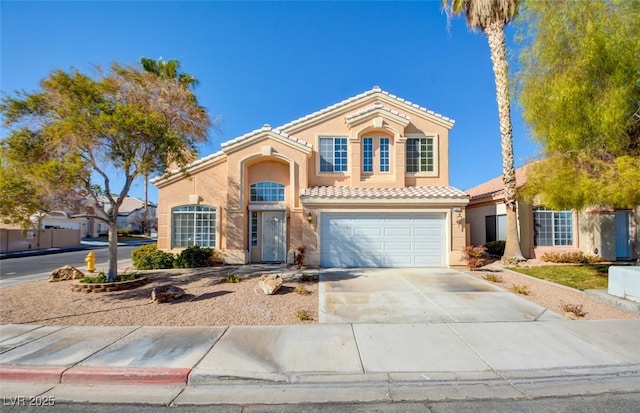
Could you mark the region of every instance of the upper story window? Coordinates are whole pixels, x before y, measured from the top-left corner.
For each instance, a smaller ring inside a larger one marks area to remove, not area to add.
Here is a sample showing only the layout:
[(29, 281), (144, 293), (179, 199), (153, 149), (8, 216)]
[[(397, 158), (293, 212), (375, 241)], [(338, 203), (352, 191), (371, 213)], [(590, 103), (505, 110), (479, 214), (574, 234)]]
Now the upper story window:
[(365, 137), (363, 140), (363, 172), (373, 172), (373, 138), (369, 137)]
[(320, 172), (343, 172), (347, 171), (347, 137), (321, 137), (319, 140), (320, 164)]
[(381, 172), (389, 172), (390, 168), (390, 148), (389, 150), (390, 140), (386, 137), (382, 137), (380, 140), (380, 163), (379, 167)]
[(196, 205), (186, 205), (177, 207), (172, 209), (172, 233), (171, 242), (172, 248), (185, 248), (195, 246), (216, 248), (217, 218), (216, 209), (212, 207)]
[(277, 202), (285, 200), (285, 187), (282, 183), (264, 181), (266, 182), (259, 182), (255, 183), (250, 186), (250, 201), (255, 202)]
[(406, 140), (406, 171), (415, 173), (424, 172), (434, 172), (434, 141), (433, 137), (422, 137), (420, 138), (410, 138)]
[(544, 207), (534, 208), (534, 227), (535, 231), (534, 238), (534, 244), (537, 246), (569, 246), (573, 245), (573, 216), (572, 212), (567, 210), (561, 211), (554, 211)]
[(373, 173), (375, 168), (380, 172), (390, 172), (390, 139), (387, 137), (364, 137), (362, 140), (362, 169), (364, 173)]

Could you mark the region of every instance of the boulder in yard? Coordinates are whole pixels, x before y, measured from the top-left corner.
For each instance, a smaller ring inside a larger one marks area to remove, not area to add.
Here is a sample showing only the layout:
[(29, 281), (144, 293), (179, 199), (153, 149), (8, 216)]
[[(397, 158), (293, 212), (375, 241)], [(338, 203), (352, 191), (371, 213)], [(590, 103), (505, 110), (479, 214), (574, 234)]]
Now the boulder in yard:
[(152, 289), (151, 296), (151, 302), (162, 303), (172, 301), (184, 295), (184, 291), (182, 288), (171, 285), (165, 285), (167, 286), (156, 287)]
[(258, 286), (262, 292), (266, 295), (272, 295), (279, 290), (280, 287), (282, 286), (283, 280), (281, 276), (277, 274), (264, 274), (259, 278), (258, 282)]
[(49, 279), (49, 282), (55, 282), (60, 281), (82, 279), (84, 276), (84, 274), (76, 268), (70, 265), (66, 265), (51, 272)]

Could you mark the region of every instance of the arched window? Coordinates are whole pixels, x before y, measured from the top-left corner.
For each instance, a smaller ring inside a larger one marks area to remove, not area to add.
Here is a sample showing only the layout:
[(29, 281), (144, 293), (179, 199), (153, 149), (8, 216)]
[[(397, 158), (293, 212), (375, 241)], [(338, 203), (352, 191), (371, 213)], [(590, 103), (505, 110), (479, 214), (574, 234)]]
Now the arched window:
[(172, 209), (172, 248), (185, 248), (196, 245), (202, 247), (207, 247), (216, 248), (217, 222), (217, 215), (216, 208), (207, 206), (193, 205), (184, 205)]
[(255, 202), (277, 202), (285, 200), (285, 187), (283, 184), (275, 182), (264, 181), (255, 183), (250, 186), (250, 201)]

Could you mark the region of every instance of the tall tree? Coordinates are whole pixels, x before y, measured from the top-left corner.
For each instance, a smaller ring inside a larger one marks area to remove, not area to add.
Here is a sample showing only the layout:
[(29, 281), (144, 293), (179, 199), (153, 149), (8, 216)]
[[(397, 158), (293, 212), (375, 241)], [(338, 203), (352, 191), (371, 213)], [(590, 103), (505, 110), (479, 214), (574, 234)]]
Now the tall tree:
[(518, 27), (518, 36), (522, 44), (517, 85), (524, 118), (531, 127), (532, 135), (541, 145), (544, 157), (528, 171), (528, 180), (525, 196), (532, 198), (536, 196), (545, 204), (554, 208), (571, 208), (580, 209), (587, 206), (631, 207), (640, 205), (640, 0), (575, 0), (566, 2), (525, 1)]
[(0, 215), (5, 223), (18, 225), (25, 230), (30, 229), (34, 230), (36, 247), (40, 247), (40, 232), (44, 216), (55, 210), (76, 208), (79, 199), (76, 195), (82, 190), (77, 184), (79, 176), (89, 176), (89, 170), (71, 154), (59, 158), (51, 153), (49, 142), (41, 136), (27, 129), (18, 129), (0, 142)]
[[(140, 63), (145, 71), (165, 79), (176, 81), (185, 86), (193, 88), (200, 83), (194, 76), (180, 71), (181, 66), (179, 61), (174, 59), (165, 61), (161, 58), (156, 60), (142, 56)], [(149, 170), (143, 171), (144, 187), (144, 219), (142, 222), (142, 226), (145, 233), (148, 229), (150, 221), (148, 211), (148, 200)]]
[[(109, 73), (101, 73), (96, 80), (75, 70), (68, 71), (56, 70), (40, 83), (41, 90), (33, 93), (21, 93), (3, 98), (0, 111), (4, 116), (4, 124), (11, 129), (9, 139), (25, 130), (45, 140), (49, 155), (60, 160), (70, 158), (90, 169), (93, 175), (77, 175), (77, 184), (93, 201), (96, 217), (109, 225), (109, 260), (108, 279), (113, 280), (117, 274), (117, 225), (118, 211), (134, 180), (144, 172), (164, 171), (170, 164), (183, 165), (196, 158), (196, 143), (206, 140), (211, 121), (206, 110), (198, 104), (191, 89), (181, 84), (135, 68), (113, 64)], [(118, 192), (109, 173), (114, 167), (124, 183)], [(100, 185), (93, 184), (92, 176), (97, 178)], [(39, 159), (30, 159), (36, 165)]]
[(473, 30), (480, 30), (487, 36), (494, 73), (500, 130), (503, 171), (504, 193), (507, 214), (507, 236), (504, 257), (524, 260), (521, 250), (517, 222), (517, 188), (513, 149), (513, 139), (510, 106), (508, 65), (506, 43), (505, 27), (517, 15), (519, 0), (442, 0), (442, 4), (448, 16), (464, 14), (468, 26)]

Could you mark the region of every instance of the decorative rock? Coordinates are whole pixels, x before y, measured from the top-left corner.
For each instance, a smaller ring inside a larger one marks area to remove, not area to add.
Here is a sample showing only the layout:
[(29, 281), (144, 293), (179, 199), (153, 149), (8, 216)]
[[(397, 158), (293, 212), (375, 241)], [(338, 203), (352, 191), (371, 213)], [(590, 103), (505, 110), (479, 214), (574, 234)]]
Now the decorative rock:
[(171, 285), (167, 285), (165, 286), (157, 287), (152, 289), (151, 296), (151, 301), (158, 303), (163, 303), (174, 300), (184, 295), (184, 289)]
[(74, 267), (69, 265), (64, 266), (55, 270), (51, 273), (49, 278), (49, 282), (55, 282), (60, 281), (81, 279), (85, 276), (83, 273)]
[(282, 286), (283, 280), (281, 276), (277, 274), (263, 274), (258, 281), (258, 286), (262, 292), (266, 295), (272, 295), (279, 290), (280, 287)]

